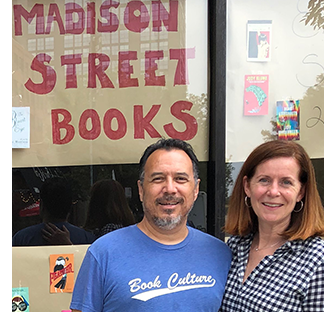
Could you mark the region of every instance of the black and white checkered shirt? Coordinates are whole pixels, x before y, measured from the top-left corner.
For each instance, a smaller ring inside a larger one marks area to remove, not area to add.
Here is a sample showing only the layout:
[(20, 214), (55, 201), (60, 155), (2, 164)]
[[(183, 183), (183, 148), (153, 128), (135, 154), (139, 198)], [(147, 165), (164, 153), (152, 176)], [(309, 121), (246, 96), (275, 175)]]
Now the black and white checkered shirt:
[(257, 266), (243, 284), (243, 279), (248, 259), (250, 247), (253, 239), (253, 234), (244, 237), (234, 236), (229, 239), (228, 244), (232, 251), (232, 262), (230, 271), (228, 277), (222, 307), (222, 311), (227, 312), (268, 312), (282, 311), (286, 312), (305, 311), (315, 312), (324, 311), (324, 241), (317, 237), (304, 240), (289, 241), (275, 251), (273, 255), (266, 256)]

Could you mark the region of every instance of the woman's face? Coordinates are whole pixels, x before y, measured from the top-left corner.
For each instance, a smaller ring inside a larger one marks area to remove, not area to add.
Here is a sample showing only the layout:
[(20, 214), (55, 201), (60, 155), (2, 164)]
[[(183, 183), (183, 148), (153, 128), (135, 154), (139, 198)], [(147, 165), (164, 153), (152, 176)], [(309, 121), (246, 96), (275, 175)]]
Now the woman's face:
[(263, 225), (276, 226), (284, 229), (289, 225), (291, 214), (297, 203), (303, 198), (305, 190), (302, 186), (299, 180), (299, 176), (300, 168), (298, 163), (293, 157), (281, 157), (268, 160), (257, 166), (254, 176), (248, 181), (246, 175), (244, 178), (244, 189), (247, 196), (250, 197), (252, 207), (258, 218), (259, 225)]

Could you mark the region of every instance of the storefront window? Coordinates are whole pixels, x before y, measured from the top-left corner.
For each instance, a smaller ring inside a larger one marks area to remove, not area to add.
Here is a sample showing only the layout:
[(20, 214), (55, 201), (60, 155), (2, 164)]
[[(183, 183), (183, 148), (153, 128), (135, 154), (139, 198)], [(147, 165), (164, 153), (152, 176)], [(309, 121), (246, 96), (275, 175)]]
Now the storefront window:
[(322, 199), (324, 188), (324, 40), (324, 1), (294, 1), (288, 0), (277, 3), (271, 1), (261, 0), (254, 1), (252, 6), (251, 1), (243, 0), (239, 1), (229, 0), (227, 4), (227, 22), (226, 97), (226, 159), (232, 166), (232, 176), (234, 181), (242, 164), (254, 147), (268, 140), (294, 140), (305, 148), (312, 160), (315, 167), (319, 191)]
[[(242, 164), (254, 147), (268, 140), (295, 140), (306, 149), (314, 164), (318, 186), (323, 201), (324, 193), (324, 1), (294, 0), (271, 1), (267, 0), (229, 0), (225, 1), (195, 0), (116, 0), (66, 0), (62, 1), (42, 0), (12, 0), (12, 235), (23, 228), (41, 222), (39, 207), (39, 190), (43, 182), (50, 177), (64, 177), (71, 182), (73, 189), (73, 208), (69, 218), (70, 223), (82, 227), (86, 218), (90, 189), (94, 182), (103, 179), (115, 179), (123, 185), (128, 202), (137, 222), (142, 219), (143, 213), (137, 187), (139, 159), (147, 146), (162, 137), (171, 137), (186, 140), (193, 146), (200, 162), (200, 194), (188, 219), (196, 228), (221, 238), (227, 204), (235, 181)], [(59, 311), (68, 310), (70, 297), (63, 295), (50, 295), (50, 285), (45, 285), (49, 271), (50, 255), (62, 249), (35, 248), (13, 248), (13, 288), (23, 296), (31, 296), (33, 309), (42, 310), (47, 306)], [(88, 246), (67, 246), (74, 256), (76, 274)]]
[[(39, 188), (46, 178), (54, 176), (64, 176), (74, 184), (74, 208), (69, 221), (79, 226), (83, 225), (87, 208), (89, 189), (94, 182), (103, 178), (117, 179), (125, 188), (130, 206), (137, 220), (141, 220), (142, 210), (138, 195), (136, 182), (138, 178), (137, 164), (145, 147), (162, 137), (172, 137), (186, 140), (192, 144), (201, 163), (203, 181), (201, 191), (206, 192), (206, 163), (208, 159), (208, 116), (209, 108), (207, 98), (208, 79), (207, 50), (207, 1), (201, 0), (174, 1), (170, 0), (152, 1), (26, 1), (14, 0), (13, 5), (13, 89), (12, 97), (13, 115), (13, 148), (12, 153), (13, 175), (13, 234), (21, 228), (40, 222), (38, 206)], [(200, 227), (206, 229), (205, 218)]]

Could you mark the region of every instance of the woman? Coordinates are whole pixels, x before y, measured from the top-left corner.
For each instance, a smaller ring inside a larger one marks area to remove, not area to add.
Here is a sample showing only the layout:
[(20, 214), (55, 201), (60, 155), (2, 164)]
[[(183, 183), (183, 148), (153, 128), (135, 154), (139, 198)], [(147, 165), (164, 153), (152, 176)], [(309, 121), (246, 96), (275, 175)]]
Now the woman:
[(224, 229), (226, 233), (233, 235), (228, 242), (233, 257), (223, 300), (222, 311), (273, 311), (324, 311), (324, 243), (321, 238), (324, 232), (323, 217), (323, 207), (317, 190), (314, 170), (308, 155), (300, 145), (290, 141), (271, 141), (261, 145), (252, 152), (245, 162), (237, 178), (230, 201), (228, 212)]
[[(128, 204), (124, 191), (124, 189), (120, 183), (114, 180), (106, 179), (97, 182), (90, 188), (90, 199), (87, 217), (84, 229), (94, 234), (94, 240), (107, 233), (125, 226), (135, 224), (135, 220), (132, 212)], [(63, 226), (63, 230), (60, 229), (52, 223), (47, 223), (42, 231), (43, 238), (51, 245), (72, 245), (69, 232), (65, 226)]]
[(97, 238), (107, 233), (119, 228), (130, 225), (135, 224), (135, 220), (132, 212), (128, 205), (124, 190), (124, 189), (120, 183), (114, 180), (108, 179), (105, 179), (98, 181), (91, 187), (90, 194), (90, 199), (87, 217), (84, 227), (85, 230), (93, 232)]

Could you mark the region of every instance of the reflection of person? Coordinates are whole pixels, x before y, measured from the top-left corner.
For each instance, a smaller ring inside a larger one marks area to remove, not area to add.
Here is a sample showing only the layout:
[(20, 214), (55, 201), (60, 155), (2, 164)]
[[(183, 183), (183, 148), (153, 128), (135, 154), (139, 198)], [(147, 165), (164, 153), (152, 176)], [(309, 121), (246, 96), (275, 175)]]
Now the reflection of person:
[(279, 140), (265, 143), (256, 148), (249, 156), (245, 162), (237, 178), (230, 201), (225, 226), (225, 232), (234, 235), (229, 239), (228, 244), (232, 251), (233, 257), (223, 301), (222, 311), (323, 311), (324, 277), (324, 244), (322, 238), (324, 229), (323, 222), (323, 207), (317, 190), (313, 166), (305, 150), (296, 142)]
[(198, 161), (190, 145), (183, 141), (172, 139), (163, 139), (147, 147), (140, 161), (139, 195), (143, 204), (144, 218), (139, 224), (116, 230), (101, 237), (89, 247), (78, 274), (70, 307), (75, 311), (184, 311), (217, 311), (220, 307), (228, 271), (230, 266), (231, 254), (225, 243), (203, 232), (186, 225), (187, 217), (197, 197), (199, 189), (198, 168)]
[[(71, 188), (64, 178), (55, 177), (46, 180), (42, 185), (40, 192), (40, 214), (42, 218), (42, 223), (25, 228), (17, 232), (12, 239), (12, 246), (34, 246), (56, 244), (66, 244), (62, 236), (58, 243), (58, 233), (67, 233), (69, 240), (74, 244), (91, 244), (95, 238), (93, 234), (82, 229), (67, 222), (67, 219), (72, 207), (72, 193)], [(56, 233), (52, 241), (49, 242), (49, 232), (45, 231), (45, 228)]]
[(124, 190), (124, 189), (120, 183), (114, 180), (108, 179), (104, 179), (96, 182), (92, 187), (90, 193), (90, 199), (87, 217), (84, 229), (93, 232), (97, 238), (109, 232), (122, 227), (136, 223), (132, 212), (128, 205)]

